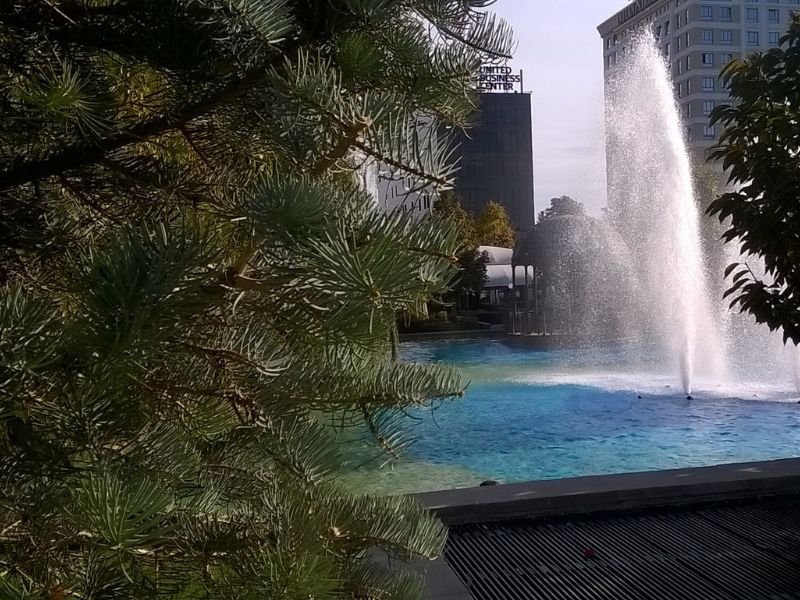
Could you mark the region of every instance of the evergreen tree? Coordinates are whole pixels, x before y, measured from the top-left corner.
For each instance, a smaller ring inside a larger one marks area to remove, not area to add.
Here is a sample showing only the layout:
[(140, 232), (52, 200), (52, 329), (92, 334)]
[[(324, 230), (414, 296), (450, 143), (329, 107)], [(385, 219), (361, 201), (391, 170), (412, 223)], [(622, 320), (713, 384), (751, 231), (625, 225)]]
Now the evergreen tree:
[(495, 246), (513, 248), (515, 245), (515, 233), (506, 210), (503, 206), (493, 201), (486, 205), (476, 221), (475, 227), (476, 231), (476, 237), (480, 245)]
[(472, 112), (473, 75), (481, 63), (509, 55), (509, 29), (483, 10), (488, 1), (409, 0), (0, 0), (0, 467), (0, 596), (7, 598), (405, 598), (418, 596), (420, 581), (406, 571), (390, 571), (368, 559), (375, 547), (401, 558), (435, 556), (442, 548), (444, 528), (410, 499), (361, 496), (342, 489), (336, 480), (342, 458), (331, 426), (364, 428), (389, 453), (402, 444), (398, 411), (462, 393), (462, 383), (450, 368), (403, 364), (394, 359), (395, 313), (422, 309), (428, 297), (447, 288), (458, 237), (453, 227), (380, 214), (354, 175), (378, 162), (423, 185), (447, 186), (453, 171), (447, 147), (428, 138), (418, 123), (423, 118), (459, 128)]

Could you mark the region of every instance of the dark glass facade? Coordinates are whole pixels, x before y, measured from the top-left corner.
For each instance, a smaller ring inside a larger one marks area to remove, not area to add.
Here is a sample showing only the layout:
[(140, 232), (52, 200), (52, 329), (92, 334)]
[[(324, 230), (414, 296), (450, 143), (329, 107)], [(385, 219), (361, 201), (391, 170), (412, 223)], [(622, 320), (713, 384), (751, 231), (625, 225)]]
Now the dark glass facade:
[(460, 138), (460, 170), (456, 176), (456, 193), (467, 211), (476, 217), (488, 202), (495, 201), (505, 207), (516, 230), (524, 232), (533, 227), (535, 218), (532, 134), (531, 97), (530, 93), (485, 93), (480, 95), (479, 109), (472, 121), (474, 125)]

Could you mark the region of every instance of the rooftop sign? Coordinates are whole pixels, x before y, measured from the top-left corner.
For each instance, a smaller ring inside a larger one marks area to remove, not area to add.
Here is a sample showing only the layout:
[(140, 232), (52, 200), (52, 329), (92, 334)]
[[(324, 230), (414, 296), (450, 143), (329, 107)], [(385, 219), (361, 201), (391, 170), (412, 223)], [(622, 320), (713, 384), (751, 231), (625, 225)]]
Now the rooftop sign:
[(482, 66), (479, 73), (478, 84), (479, 89), (483, 91), (496, 92), (523, 92), (523, 72), (514, 73), (510, 67), (500, 66)]
[(659, 1), (660, 0), (638, 0), (631, 3), (617, 14), (618, 25), (620, 25), (624, 23)]

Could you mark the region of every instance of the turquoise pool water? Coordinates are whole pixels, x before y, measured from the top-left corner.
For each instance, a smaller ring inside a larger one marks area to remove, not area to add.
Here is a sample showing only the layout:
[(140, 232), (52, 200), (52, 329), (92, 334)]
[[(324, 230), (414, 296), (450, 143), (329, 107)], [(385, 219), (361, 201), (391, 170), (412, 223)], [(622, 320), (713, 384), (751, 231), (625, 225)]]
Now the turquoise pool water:
[(460, 366), (471, 381), (467, 396), (461, 401), (446, 403), (434, 411), (420, 411), (412, 428), (415, 438), (401, 462), (379, 468), (374, 464), (352, 475), (357, 484), (375, 491), (394, 493), (474, 486), (484, 479), (512, 482), (772, 459), (798, 455), (800, 444), (800, 408), (794, 388), (780, 369), (760, 371), (757, 378), (741, 378), (728, 385), (699, 381), (691, 402), (681, 393), (675, 375), (645, 348), (623, 347), (592, 350), (536, 351), (507, 345), (501, 341), (459, 341), (408, 343), (402, 349), (405, 360), (421, 362), (448, 362)]

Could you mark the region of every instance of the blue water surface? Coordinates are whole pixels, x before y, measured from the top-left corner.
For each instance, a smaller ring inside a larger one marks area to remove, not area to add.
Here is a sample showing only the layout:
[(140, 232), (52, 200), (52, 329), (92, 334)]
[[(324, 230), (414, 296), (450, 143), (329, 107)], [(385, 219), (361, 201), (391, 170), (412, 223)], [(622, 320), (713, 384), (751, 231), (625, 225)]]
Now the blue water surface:
[(420, 420), (411, 428), (415, 437), (403, 462), (390, 469), (372, 472), (366, 481), (373, 489), (408, 492), (474, 485), (487, 478), (511, 482), (662, 469), (770, 459), (795, 456), (800, 445), (800, 407), (788, 383), (771, 381), (738, 383), (732, 387), (708, 385), (698, 390), (691, 401), (677, 388), (669, 364), (659, 371), (663, 357), (653, 357), (646, 348), (610, 348), (588, 350), (534, 351), (493, 340), (409, 343), (402, 346), (404, 359), (419, 362), (445, 362), (459, 365), (471, 382), (465, 398), (416, 415)]

